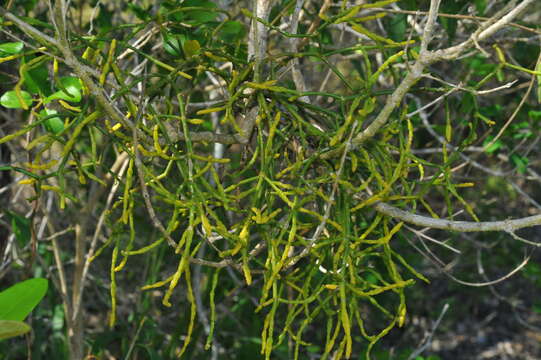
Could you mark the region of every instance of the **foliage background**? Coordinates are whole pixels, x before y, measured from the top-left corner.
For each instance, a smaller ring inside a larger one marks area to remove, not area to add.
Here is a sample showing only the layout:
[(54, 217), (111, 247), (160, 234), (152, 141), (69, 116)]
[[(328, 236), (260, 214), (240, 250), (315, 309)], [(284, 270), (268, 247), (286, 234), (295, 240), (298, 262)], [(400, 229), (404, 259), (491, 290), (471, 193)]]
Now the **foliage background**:
[[(412, 88), (384, 127), (364, 145), (349, 151), (346, 144), (370, 124), (416, 60), (425, 23), (428, 1), (385, 1), (355, 9), (354, 3), (305, 1), (297, 31), (291, 31), (295, 1), (275, 1), (269, 9), (267, 46), (250, 38), (253, 3), (195, 0), (152, 2), (72, 1), (64, 13), (53, 12), (64, 2), (9, 1), (3, 7), (62, 44), (69, 39), (69, 51), (86, 67), (78, 73), (68, 52), (49, 44), (40, 44), (6, 17), (2, 26), (2, 44), (22, 42), (25, 49), (2, 48), (2, 93), (15, 91), (1, 103), (21, 107), (17, 87), (31, 95), (30, 109), (1, 108), (2, 154), (2, 240), (6, 250), (0, 270), (1, 283), (6, 286), (31, 276), (49, 276), (55, 285), (30, 320), (34, 330), (30, 337), (0, 342), (0, 352), (4, 358), (77, 358), (90, 354), (98, 358), (184, 358), (294, 358), (346, 357), (363, 358), (373, 337), (363, 336), (360, 323), (372, 334), (386, 335), (373, 351), (374, 358), (406, 359), (419, 348), (446, 304), (450, 307), (422, 356), (445, 359), (508, 355), (526, 359), (539, 356), (539, 259), (532, 246), (515, 240), (507, 232), (465, 233), (412, 228), (377, 212), (371, 205), (381, 200), (402, 208), (456, 220), (497, 220), (539, 214), (539, 161), (540, 93), (535, 68), (539, 69), (539, 4), (505, 27), (457, 60), (435, 62)], [(485, 16), (490, 17), (507, 4), (501, 1), (443, 1), (439, 11), (458, 17), (439, 17), (430, 49), (444, 48), (468, 39)], [(530, 227), (515, 235), (538, 243), (539, 230)], [(475, 285), (504, 277), (522, 263), (520, 272), (506, 281), (480, 287)], [(104, 90), (101, 94), (79, 78), (87, 71)], [(218, 157), (216, 141), (230, 142)], [(167, 245), (170, 239), (182, 245), (178, 251)], [(152, 283), (164, 286), (141, 290)], [(296, 39), (291, 33), (310, 34)]]

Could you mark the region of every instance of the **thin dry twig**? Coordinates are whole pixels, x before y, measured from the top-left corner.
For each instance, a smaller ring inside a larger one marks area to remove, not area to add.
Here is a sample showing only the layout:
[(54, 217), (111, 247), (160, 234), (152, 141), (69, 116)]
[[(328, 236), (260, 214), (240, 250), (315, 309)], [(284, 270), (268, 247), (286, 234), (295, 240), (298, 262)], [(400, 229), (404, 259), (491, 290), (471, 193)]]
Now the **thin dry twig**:
[(412, 352), (408, 358), (408, 360), (416, 359), (420, 355), (431, 345), (432, 339), (444, 316), (450, 307), (449, 303), (445, 303), (440, 314), (434, 323), (431, 329), (425, 337), (422, 342), (420, 346), (413, 352)]
[[(177, 244), (166, 230), (161, 222), (157, 217), (151, 201), (149, 192), (144, 178), (143, 163), (142, 163), (138, 149), (138, 139), (136, 131), (134, 127), (133, 132), (133, 143), (134, 159), (135, 165), (137, 172), (142, 194), (145, 204), (148, 213), (154, 227), (158, 229), (162, 234), (167, 241), (170, 246), (176, 249)], [(148, 103), (148, 100), (144, 100), (138, 114), (137, 119), (141, 118), (145, 108)]]

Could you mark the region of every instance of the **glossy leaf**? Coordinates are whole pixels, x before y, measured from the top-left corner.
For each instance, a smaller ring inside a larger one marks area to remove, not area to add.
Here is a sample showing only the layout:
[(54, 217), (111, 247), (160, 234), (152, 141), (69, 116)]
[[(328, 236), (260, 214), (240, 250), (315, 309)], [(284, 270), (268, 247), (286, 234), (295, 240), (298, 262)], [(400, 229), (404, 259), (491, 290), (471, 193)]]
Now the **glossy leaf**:
[(10, 43), (6, 43), (0, 44), (0, 56), (12, 55), (20, 53), (23, 49), (24, 45), (22, 42), (8, 42)]
[(80, 102), (82, 98), (81, 92), (82, 86), (81, 82), (78, 78), (74, 77), (64, 77), (59, 80), (60, 85), (63, 89), (56, 92), (51, 95), (44, 100), (45, 104), (49, 103), (53, 100), (59, 99), (72, 102)]
[(163, 44), (164, 50), (168, 53), (173, 56), (178, 57), (182, 56), (182, 45), (185, 40), (185, 36), (182, 34), (177, 34), (167, 33), (162, 36), (163, 40)]
[[(61, 133), (64, 129), (64, 122), (58, 117), (49, 117), (44, 123), (46, 130), (52, 133), (57, 134)], [(56, 110), (52, 109), (45, 109), (39, 112), (39, 114), (41, 118), (48, 116), (50, 116), (58, 113)]]
[(0, 320), (6, 320), (23, 321), (41, 300), (47, 291), (48, 285), (48, 280), (41, 278), (33, 278), (16, 284), (1, 292), (0, 293)]
[[(15, 91), (9, 91), (5, 93), (0, 97), (0, 104), (7, 108), (24, 108), (19, 99)], [(29, 93), (25, 91), (21, 91), (21, 96), (26, 106), (26, 107), (30, 107), (32, 103), (32, 97)]]
[(0, 340), (2, 340), (22, 335), (30, 331), (31, 330), (30, 326), (25, 323), (20, 321), (8, 320), (0, 320)]

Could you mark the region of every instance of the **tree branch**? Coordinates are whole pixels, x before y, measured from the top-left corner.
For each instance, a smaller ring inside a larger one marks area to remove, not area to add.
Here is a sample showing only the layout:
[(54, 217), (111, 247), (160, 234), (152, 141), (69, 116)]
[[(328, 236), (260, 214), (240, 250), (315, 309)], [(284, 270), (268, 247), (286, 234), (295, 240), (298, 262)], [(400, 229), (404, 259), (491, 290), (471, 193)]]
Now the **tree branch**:
[(379, 202), (374, 205), (374, 209), (383, 214), (398, 219), (402, 221), (420, 226), (436, 229), (464, 232), (476, 232), (503, 231), (511, 233), (522, 228), (537, 226), (541, 225), (541, 214), (527, 217), (510, 220), (481, 222), (457, 221), (438, 219), (415, 214), (398, 208), (382, 202)]

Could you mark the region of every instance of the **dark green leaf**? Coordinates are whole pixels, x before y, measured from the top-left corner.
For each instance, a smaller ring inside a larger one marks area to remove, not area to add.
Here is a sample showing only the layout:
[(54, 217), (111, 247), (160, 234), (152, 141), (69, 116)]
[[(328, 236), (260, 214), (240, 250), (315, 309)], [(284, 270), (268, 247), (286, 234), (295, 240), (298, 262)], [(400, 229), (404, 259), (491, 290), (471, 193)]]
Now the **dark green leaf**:
[(108, 6), (104, 6), (104, 5), (100, 3), (99, 6), (99, 14), (95, 20), (96, 25), (99, 30), (99, 33), (102, 34), (107, 33), (112, 27), (113, 11), (108, 10)]
[(483, 16), (486, 8), (486, 0), (475, 0), (475, 5), (477, 12), (477, 13), (479, 16)]
[[(25, 89), (27, 89), (31, 94), (48, 95), (51, 93), (51, 88), (49, 79), (49, 75), (46, 63), (43, 62), (37, 66), (31, 68), (23, 71), (23, 77)], [(27, 63), (34, 58), (29, 56), (23, 59), (23, 63)]]
[(442, 25), (446, 32), (448, 36), (449, 42), (452, 42), (454, 39), (456, 34), (457, 24), (457, 19), (449, 18), (440, 18)]
[(241, 22), (237, 21), (226, 21), (220, 30), (219, 35), (220, 39), (226, 42), (233, 42), (239, 40), (243, 38), (245, 34), (245, 30), (244, 26)]
[[(20, 101), (15, 91), (9, 91), (5, 93), (0, 98), (0, 104), (7, 108), (23, 108), (23, 104)], [(29, 93), (25, 91), (21, 91), (20, 94), (24, 103), (26, 107), (30, 107), (32, 103), (32, 97)]]
[[(463, 9), (465, 9), (470, 2), (463, 0), (448, 0), (442, 3), (441, 12), (452, 14), (458, 14)], [(450, 42), (454, 40), (456, 34), (457, 26), (457, 19), (451, 18), (443, 18), (439, 18), (442, 25), (446, 31)]]
[(400, 3), (400, 7), (406, 10), (417, 10), (426, 11), (430, 2), (428, 1), (408, 0), (401, 0)]
[(54, 30), (54, 26), (51, 24), (40, 20), (35, 18), (36, 17), (32, 17), (20, 16), (21, 20), (23, 20), (27, 23), (36, 27), (41, 27), (46, 28), (52, 30)]
[(26, 246), (29, 242), (31, 237), (30, 224), (30, 219), (29, 219), (14, 212), (8, 210), (8, 215), (11, 219), (11, 224), (12, 230), (20, 246), (22, 247)]
[(8, 320), (23, 321), (41, 300), (47, 291), (48, 285), (48, 280), (41, 278), (34, 278), (16, 284), (5, 290), (0, 293), (0, 320)]
[(385, 22), (386, 26), (385, 28), (388, 32), (391, 39), (398, 42), (405, 40), (406, 36), (406, 30), (407, 26), (406, 19), (406, 14), (395, 14), (391, 17), (387, 17)]
[(177, 57), (182, 57), (182, 45), (186, 39), (183, 34), (177, 34), (167, 33), (162, 36), (163, 42), (164, 50), (171, 55)]
[(192, 10), (186, 11), (186, 18), (187, 22), (194, 24), (200, 24), (209, 22), (214, 21), (219, 14), (213, 10), (217, 8), (216, 4), (211, 1), (205, 0), (186, 0), (183, 4), (184, 7), (199, 7), (208, 9), (210, 10)]
[(38, 2), (38, 0), (20, 0), (22, 1), (17, 1), (18, 5), (22, 5), (24, 8), (26, 12), (28, 12), (34, 9), (35, 6)]
[(136, 16), (138, 18), (141, 20), (145, 20), (151, 17), (148, 11), (149, 10), (146, 10), (132, 2), (129, 3), (128, 4), (128, 9), (132, 11)]

